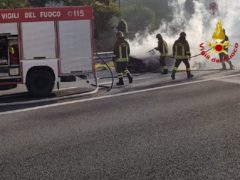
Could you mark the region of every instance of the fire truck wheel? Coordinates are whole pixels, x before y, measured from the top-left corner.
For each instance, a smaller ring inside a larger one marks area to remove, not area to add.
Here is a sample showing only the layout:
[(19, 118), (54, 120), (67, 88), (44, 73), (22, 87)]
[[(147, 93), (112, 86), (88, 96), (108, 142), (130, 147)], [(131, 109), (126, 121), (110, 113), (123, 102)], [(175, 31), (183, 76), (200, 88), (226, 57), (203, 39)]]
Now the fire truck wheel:
[(54, 77), (49, 71), (45, 70), (35, 70), (33, 71), (32, 71), (28, 74), (27, 79), (26, 85), (29, 92), (32, 96), (36, 96), (41, 97), (47, 96), (52, 92), (54, 85)]

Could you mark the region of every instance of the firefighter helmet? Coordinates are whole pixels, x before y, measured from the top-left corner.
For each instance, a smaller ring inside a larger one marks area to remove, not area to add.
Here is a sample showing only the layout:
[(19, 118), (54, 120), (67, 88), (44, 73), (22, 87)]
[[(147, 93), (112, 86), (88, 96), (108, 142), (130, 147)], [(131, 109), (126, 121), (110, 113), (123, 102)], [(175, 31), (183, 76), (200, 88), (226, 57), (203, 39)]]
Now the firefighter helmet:
[(158, 39), (162, 39), (162, 38), (161, 34), (157, 34), (156, 37)]
[(181, 32), (180, 35), (180, 37), (186, 37), (186, 33), (185, 32)]
[(123, 32), (119, 31), (116, 33), (116, 37), (119, 38), (123, 38), (124, 36)]

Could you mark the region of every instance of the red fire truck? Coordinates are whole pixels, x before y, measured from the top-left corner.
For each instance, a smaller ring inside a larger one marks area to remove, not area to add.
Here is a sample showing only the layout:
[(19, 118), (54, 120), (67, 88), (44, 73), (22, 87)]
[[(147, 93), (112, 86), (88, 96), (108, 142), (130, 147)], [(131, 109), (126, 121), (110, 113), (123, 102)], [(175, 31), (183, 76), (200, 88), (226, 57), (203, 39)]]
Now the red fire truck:
[(36, 96), (44, 96), (49, 94), (53, 89), (57, 82), (61, 82), (61, 79), (73, 79), (67, 77), (82, 76), (88, 76), (89, 72), (95, 77), (94, 63), (93, 56), (94, 52), (93, 33), (93, 12), (92, 7), (85, 6), (81, 7), (78, 6), (74, 7), (46, 8), (34, 8), (6, 10), (0, 10), (0, 90), (14, 88), (20, 83), (25, 84), (29, 92)]

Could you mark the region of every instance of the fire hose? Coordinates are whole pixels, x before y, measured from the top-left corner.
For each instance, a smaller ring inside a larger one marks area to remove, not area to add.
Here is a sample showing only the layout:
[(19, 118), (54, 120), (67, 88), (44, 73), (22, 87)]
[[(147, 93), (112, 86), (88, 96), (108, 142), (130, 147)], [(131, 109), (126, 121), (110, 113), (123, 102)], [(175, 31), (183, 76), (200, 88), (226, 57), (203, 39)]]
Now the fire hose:
[(111, 91), (111, 90), (113, 87), (114, 81), (114, 77), (113, 73), (111, 69), (105, 60), (97, 53), (96, 52), (96, 56), (100, 59), (103, 64), (105, 64), (111, 75), (112, 83), (111, 81), (111, 86), (110, 87), (108, 86), (103, 85), (99, 85), (99, 87), (107, 88), (107, 92)]
[[(111, 69), (105, 60), (97, 53), (96, 52), (96, 56), (100, 59), (103, 64), (105, 64), (111, 75), (111, 78), (112, 80), (110, 88), (109, 86), (101, 85), (99, 85), (99, 87), (107, 88), (107, 92), (111, 91), (112, 87), (113, 89), (114, 81), (114, 77), (113, 73)], [(195, 58), (202, 55), (201, 53), (194, 55), (188, 58), (192, 59), (190, 58)], [(147, 52), (154, 52), (155, 48), (153, 49), (152, 49), (149, 51)], [(175, 59), (174, 58), (176, 57), (172, 56), (168, 56), (167, 57)], [(213, 48), (209, 48), (209, 49), (204, 52), (208, 52)], [(92, 84), (95, 86), (96, 86), (98, 85)]]
[[(195, 58), (202, 55), (201, 53), (188, 57), (191, 59), (191, 58)], [(165, 56), (173, 59), (175, 59), (175, 57), (173, 56)], [(208, 52), (213, 49), (211, 48), (210, 48), (204, 52)], [(155, 48), (153, 49), (152, 49), (149, 51), (147, 52), (154, 52)]]

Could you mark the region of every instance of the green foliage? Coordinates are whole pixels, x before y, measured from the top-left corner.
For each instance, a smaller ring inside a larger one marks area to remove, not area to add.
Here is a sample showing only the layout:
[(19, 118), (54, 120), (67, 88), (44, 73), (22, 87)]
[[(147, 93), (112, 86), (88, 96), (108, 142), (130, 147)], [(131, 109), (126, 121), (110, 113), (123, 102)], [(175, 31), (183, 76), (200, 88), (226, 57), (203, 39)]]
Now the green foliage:
[(138, 31), (142, 31), (146, 29), (147, 27), (151, 29), (153, 24), (154, 24), (155, 20), (155, 15), (152, 11), (152, 10), (147, 7), (140, 6), (131, 6), (129, 7), (124, 9), (122, 15), (123, 13), (123, 17), (127, 22), (129, 27), (129, 31), (134, 31), (134, 32)]
[[(89, 0), (62, 0), (62, 1), (66, 6), (70, 6), (85, 5), (87, 4), (91, 1)], [(56, 1), (58, 0), (54, 0)]]
[(98, 33), (111, 30), (113, 25), (110, 22), (110, 21), (114, 16), (118, 16), (120, 15), (118, 7), (115, 3), (112, 3), (108, 6), (107, 7), (104, 3), (98, 2), (96, 2), (94, 6), (95, 27), (96, 25), (98, 32)]
[(50, 1), (48, 0), (28, 0), (28, 4), (33, 7), (41, 7), (45, 6), (46, 3)]
[[(162, 21), (170, 21), (172, 17), (172, 10), (169, 6), (168, 4), (175, 0), (122, 0), (121, 6), (123, 10), (121, 15), (125, 18), (129, 25), (129, 30), (131, 31), (137, 28), (132, 28), (136, 23), (139, 24), (139, 22), (134, 23), (133, 19), (135, 19), (131, 16), (137, 16), (139, 15), (138, 9), (139, 10), (143, 7), (150, 9), (151, 13), (152, 15), (153, 13), (153, 17), (151, 17), (150, 13), (145, 10), (142, 12), (148, 16), (146, 18), (142, 17), (144, 21), (144, 19), (150, 19), (149, 23), (144, 22), (145, 26), (147, 24), (148, 28), (149, 26), (151, 31), (158, 28)], [(141, 29), (141, 24), (140, 27), (137, 31), (145, 30), (146, 29)], [(152, 21), (152, 20), (154, 16), (154, 21)], [(132, 11), (131, 13), (128, 11)], [(138, 14), (134, 15), (134, 13)], [(135, 18), (137, 19), (139, 19), (140, 18)]]
[(24, 7), (26, 5), (25, 0), (0, 0), (0, 8), (2, 9), (13, 8)]

